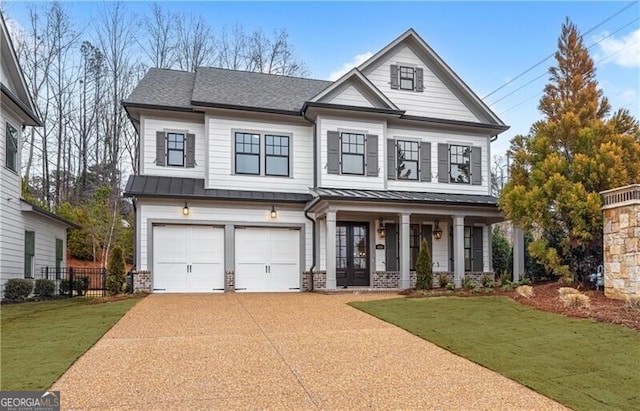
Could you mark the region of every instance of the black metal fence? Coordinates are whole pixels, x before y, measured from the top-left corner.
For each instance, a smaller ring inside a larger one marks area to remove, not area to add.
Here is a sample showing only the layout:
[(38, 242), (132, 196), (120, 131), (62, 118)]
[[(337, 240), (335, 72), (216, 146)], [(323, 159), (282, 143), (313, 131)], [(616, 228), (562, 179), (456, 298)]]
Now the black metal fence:
[(46, 267), (42, 267), (39, 278), (54, 280), (55, 286), (55, 294), (70, 297), (79, 296), (102, 297), (107, 295), (106, 286), (106, 268), (91, 268), (69, 267), (58, 268)]

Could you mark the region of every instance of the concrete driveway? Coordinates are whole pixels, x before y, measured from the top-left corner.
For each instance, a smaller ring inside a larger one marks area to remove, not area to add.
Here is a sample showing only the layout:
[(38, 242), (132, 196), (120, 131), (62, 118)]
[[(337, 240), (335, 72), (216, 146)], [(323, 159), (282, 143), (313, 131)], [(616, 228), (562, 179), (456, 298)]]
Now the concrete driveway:
[(67, 371), (52, 388), (61, 391), (63, 409), (105, 408), (120, 409), (470, 409), (563, 409), (560, 405), (506, 378), (446, 351), (405, 331), (369, 316), (345, 304), (349, 300), (390, 297), (379, 295), (321, 295), (305, 293), (287, 294), (232, 294), (152, 295), (143, 300)]

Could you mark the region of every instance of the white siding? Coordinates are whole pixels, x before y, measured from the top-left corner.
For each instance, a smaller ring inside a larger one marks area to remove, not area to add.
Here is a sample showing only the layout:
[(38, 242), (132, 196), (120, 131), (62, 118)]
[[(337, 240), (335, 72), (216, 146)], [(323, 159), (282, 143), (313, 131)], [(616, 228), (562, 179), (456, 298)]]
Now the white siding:
[(148, 251), (149, 237), (152, 233), (149, 229), (148, 220), (161, 220), (168, 223), (187, 224), (203, 224), (222, 225), (226, 224), (255, 225), (292, 224), (305, 226), (304, 263), (301, 270), (307, 270), (311, 262), (312, 238), (312, 225), (304, 216), (302, 209), (295, 209), (276, 206), (279, 215), (274, 221), (269, 217), (270, 203), (263, 206), (219, 205), (203, 202), (189, 202), (190, 215), (186, 217), (182, 215), (183, 202), (179, 201), (173, 202), (169, 201), (145, 202), (139, 201), (138, 206), (139, 231), (138, 270), (153, 269), (148, 259)]
[(335, 96), (329, 96), (326, 102), (333, 104), (354, 106), (365, 107), (373, 108), (374, 106), (365, 96), (352, 85), (350, 85), (343, 90), (336, 93)]
[[(37, 279), (43, 267), (55, 267), (55, 244), (57, 238), (63, 240), (63, 250), (66, 250), (66, 228), (61, 224), (54, 223), (52, 220), (42, 217), (30, 212), (23, 213), (24, 221), (24, 231), (35, 231), (35, 274)], [(62, 266), (65, 266), (66, 257), (64, 252)], [(24, 254), (22, 254), (22, 261), (24, 261)]]
[[(384, 135), (385, 122), (379, 121), (349, 120), (326, 117), (322, 117), (317, 120), (318, 127), (320, 170), (319, 186), (327, 188), (342, 188), (359, 189), (380, 190), (384, 189), (384, 146), (385, 142)], [(377, 177), (371, 177), (356, 175), (327, 174), (327, 131), (345, 131), (362, 133), (367, 134), (373, 134), (378, 136), (378, 164), (379, 172)]]
[[(432, 252), (433, 272), (444, 272), (448, 271), (449, 257), (449, 249), (448, 245), (449, 241), (449, 225), (445, 222), (440, 222), (439, 225), (443, 232), (440, 240), (432, 239)], [(435, 225), (432, 221), (431, 225), (435, 228)], [(433, 280), (437, 282), (437, 277)]]
[[(488, 145), (488, 140), (486, 136), (463, 134), (452, 132), (424, 131), (409, 129), (387, 128), (387, 138), (399, 140), (405, 138), (411, 140), (419, 140), (431, 143), (431, 182), (399, 180), (388, 180), (386, 189), (402, 191), (422, 191), (442, 193), (488, 195), (490, 178)], [(482, 185), (438, 183), (438, 143), (467, 145), (481, 148), (482, 176)], [(385, 154), (380, 158), (384, 160), (384, 173), (386, 177), (386, 140), (384, 144)]]
[(5, 155), (6, 145), (6, 123), (8, 122), (18, 130), (18, 166), (16, 170), (20, 171), (20, 155), (22, 143), (22, 127), (18, 117), (3, 105), (2, 108), (0, 128), (0, 273), (3, 283), (6, 278), (23, 277), (24, 253), (24, 226), (20, 204), (20, 188), (21, 182), (19, 174), (7, 168)]
[[(409, 115), (423, 116), (456, 120), (477, 122), (479, 120), (453, 93), (409, 47), (405, 46), (399, 49), (396, 53), (390, 54), (387, 60), (378, 65), (373, 66), (373, 72), (366, 68), (363, 74), (392, 101)], [(393, 64), (424, 68), (424, 92), (416, 92), (408, 90), (390, 89), (390, 67)]]
[[(143, 135), (141, 139), (144, 144), (142, 152), (142, 161), (140, 174), (146, 175), (197, 178), (201, 179), (205, 178), (205, 138), (204, 125), (203, 121), (187, 120), (178, 118), (145, 116), (144, 114), (141, 118), (141, 132)], [(175, 131), (195, 134), (196, 147), (195, 148), (195, 154), (196, 166), (193, 168), (164, 166), (156, 166), (156, 131)]]
[[(208, 165), (209, 171), (207, 188), (308, 193), (308, 188), (313, 185), (313, 167), (312, 144), (313, 128), (310, 126), (293, 124), (277, 123), (220, 117), (208, 117), (209, 152)], [(234, 174), (234, 158), (233, 135), (234, 131), (240, 131), (281, 134), (290, 136), (290, 177), (239, 175)]]

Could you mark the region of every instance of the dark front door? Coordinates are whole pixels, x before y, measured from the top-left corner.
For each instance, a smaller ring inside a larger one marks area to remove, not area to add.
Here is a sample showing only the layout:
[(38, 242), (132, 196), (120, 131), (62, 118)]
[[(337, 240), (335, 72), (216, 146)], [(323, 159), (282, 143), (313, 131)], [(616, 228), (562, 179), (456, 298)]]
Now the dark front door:
[(368, 223), (350, 222), (337, 222), (336, 255), (336, 280), (338, 286), (369, 286), (369, 264), (368, 266), (369, 246)]

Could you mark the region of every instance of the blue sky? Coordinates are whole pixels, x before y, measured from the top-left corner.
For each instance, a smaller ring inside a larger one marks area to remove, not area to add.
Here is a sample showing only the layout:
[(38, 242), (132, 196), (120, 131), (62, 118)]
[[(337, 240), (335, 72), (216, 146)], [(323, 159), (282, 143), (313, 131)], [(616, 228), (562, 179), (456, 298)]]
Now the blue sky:
[[(286, 28), (298, 56), (308, 65), (311, 77), (327, 79), (352, 66), (369, 53), (375, 53), (410, 27), (414, 28), (423, 38), (481, 98), (501, 86), (555, 51), (562, 23), (567, 15), (584, 32), (609, 19), (585, 37), (585, 44), (590, 45), (613, 33), (590, 50), (596, 63), (598, 80), (614, 109), (621, 107), (629, 109), (633, 115), (640, 118), (640, 3), (636, 2), (622, 13), (607, 19), (632, 2), (481, 2), (174, 2), (159, 2), (165, 9), (202, 15), (216, 30), (239, 23), (249, 30), (260, 27), (267, 31), (277, 28)], [(492, 149), (492, 154), (504, 154), (511, 136), (527, 133), (531, 124), (540, 118), (537, 106), (540, 94), (548, 78), (545, 72), (556, 61), (552, 58), (484, 100), (512, 129), (502, 134)], [(91, 38), (89, 19), (98, 15), (100, 2), (66, 2), (78, 28), (85, 28), (87, 37)], [(9, 1), (4, 6), (7, 16), (23, 25), (27, 25), (26, 3)], [(127, 7), (132, 13), (143, 14), (148, 11), (150, 2), (128, 2)]]

